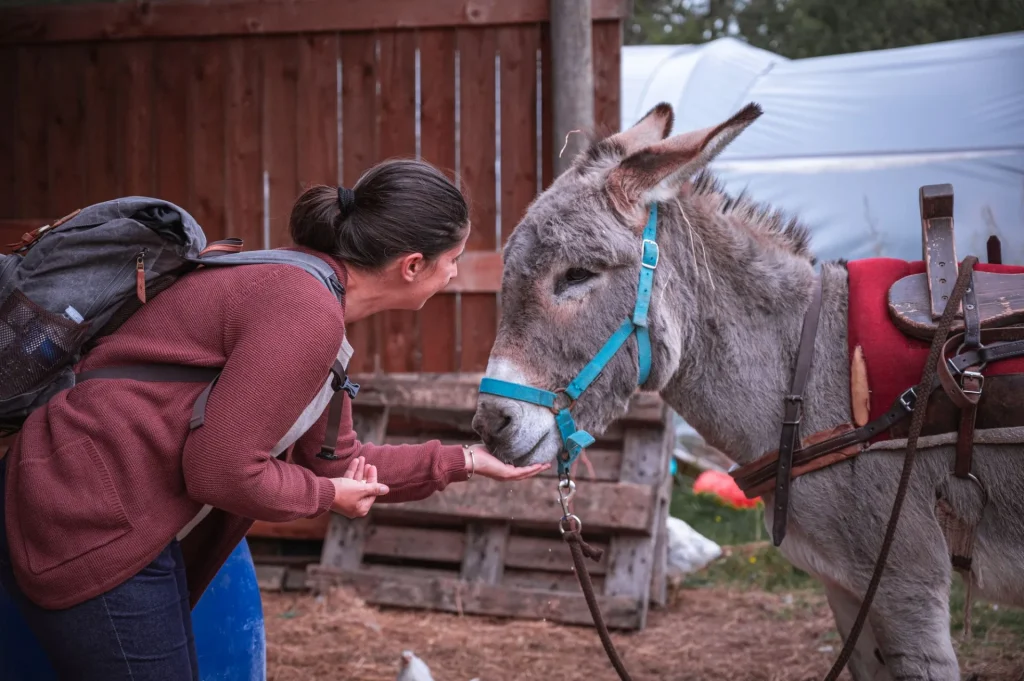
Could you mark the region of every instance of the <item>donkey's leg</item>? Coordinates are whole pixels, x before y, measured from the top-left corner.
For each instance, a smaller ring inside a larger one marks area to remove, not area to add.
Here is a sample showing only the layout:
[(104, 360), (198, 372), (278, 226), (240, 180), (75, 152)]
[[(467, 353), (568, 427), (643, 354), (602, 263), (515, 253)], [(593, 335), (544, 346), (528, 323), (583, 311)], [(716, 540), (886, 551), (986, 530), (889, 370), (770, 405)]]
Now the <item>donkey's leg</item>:
[(960, 672), (950, 633), (949, 588), (952, 571), (944, 539), (934, 519), (925, 520), (917, 507), (906, 513), (906, 531), (898, 531), (889, 562), (882, 579), (868, 619), (873, 629), (886, 666), (892, 677), (898, 681), (960, 681)]
[[(849, 662), (849, 669), (855, 681), (891, 681), (891, 677), (882, 661), (882, 657), (870, 623), (866, 622)], [(825, 583), (825, 592), (842, 640), (846, 641), (861, 604), (861, 599), (838, 585)]]

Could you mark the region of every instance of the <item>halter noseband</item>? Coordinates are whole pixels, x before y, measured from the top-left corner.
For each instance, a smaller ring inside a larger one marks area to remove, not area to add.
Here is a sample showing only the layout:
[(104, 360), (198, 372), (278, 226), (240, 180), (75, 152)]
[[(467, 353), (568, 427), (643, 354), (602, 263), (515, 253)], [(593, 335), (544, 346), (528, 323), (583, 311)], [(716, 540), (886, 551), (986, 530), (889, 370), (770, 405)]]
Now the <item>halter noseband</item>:
[[(577, 428), (570, 411), (572, 405), (600, 374), (631, 334), (636, 333), (638, 347), (638, 386), (647, 381), (651, 367), (651, 347), (648, 326), (648, 310), (653, 287), (654, 273), (659, 261), (659, 248), (657, 242), (657, 203), (651, 205), (648, 221), (643, 232), (641, 250), (641, 267), (636, 301), (632, 317), (626, 319), (595, 356), (579, 373), (566, 388), (553, 392), (521, 384), (483, 377), (479, 388), (480, 392), (538, 405), (550, 409), (555, 415), (557, 425), (562, 438), (564, 451), (558, 458), (558, 473), (561, 478), (567, 476), (571, 466), (583, 449), (592, 445), (596, 441), (590, 434)], [(558, 404), (561, 395), (566, 397), (566, 404)]]

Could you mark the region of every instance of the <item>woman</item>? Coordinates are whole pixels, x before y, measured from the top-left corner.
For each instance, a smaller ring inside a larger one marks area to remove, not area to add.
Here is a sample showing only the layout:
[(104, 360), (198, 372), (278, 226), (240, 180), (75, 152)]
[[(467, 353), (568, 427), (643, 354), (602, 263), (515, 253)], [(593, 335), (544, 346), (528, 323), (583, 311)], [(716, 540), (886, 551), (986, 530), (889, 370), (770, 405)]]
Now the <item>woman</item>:
[[(547, 465), (518, 469), (501, 463), (481, 447), (445, 446), (436, 441), (413, 446), (375, 446), (359, 444), (352, 429), (351, 405), (346, 397), (334, 456), (319, 457), (328, 422), (319, 395), (334, 361), (345, 358), (344, 324), (387, 309), (418, 309), (453, 278), (470, 229), (465, 199), (446, 177), (428, 164), (404, 160), (381, 164), (365, 174), (353, 188), (314, 187), (299, 196), (289, 224), (296, 247), (329, 263), (346, 289), (345, 305), (309, 274), (289, 264), (200, 269), (184, 277), (139, 310), (116, 332), (102, 339), (77, 368), (79, 372), (113, 365), (161, 363), (224, 367), (206, 405), (204, 425), (190, 432), (189, 417), (202, 385), (114, 380), (88, 380), (58, 395), (30, 416), (0, 467), (0, 491), (5, 491), (0, 538), (0, 579), (37, 635), (61, 678), (88, 681), (199, 680), (190, 619), (191, 606), (255, 520), (278, 522), (314, 517), (331, 510), (353, 518), (366, 514), (374, 501), (395, 502), (420, 499), (473, 476), (515, 481), (537, 474)], [(293, 444), (291, 463), (278, 457)]]

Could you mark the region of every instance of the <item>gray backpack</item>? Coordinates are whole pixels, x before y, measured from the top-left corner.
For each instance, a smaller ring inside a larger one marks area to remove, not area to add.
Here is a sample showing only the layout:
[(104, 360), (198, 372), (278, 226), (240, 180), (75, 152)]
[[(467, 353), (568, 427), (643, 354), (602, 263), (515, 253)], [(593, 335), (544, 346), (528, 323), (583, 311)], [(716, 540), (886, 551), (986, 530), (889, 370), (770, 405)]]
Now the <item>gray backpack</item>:
[[(173, 284), (180, 276), (200, 266), (231, 266), (279, 262), (300, 267), (321, 282), (344, 304), (344, 288), (327, 262), (314, 256), (287, 250), (242, 251), (241, 239), (229, 239), (209, 244), (199, 224), (185, 210), (164, 200), (134, 196), (92, 205), (25, 235), (11, 255), (0, 255), (0, 436), (18, 431), (29, 414), (61, 391), (90, 378), (132, 378), (136, 380), (207, 382), (208, 386), (196, 403), (191, 427), (201, 426), (205, 402), (219, 375), (220, 369), (166, 365), (138, 365), (100, 369), (75, 376), (73, 366), (99, 339), (115, 330), (147, 301)], [(337, 405), (332, 400), (331, 416), (340, 415), (341, 389), (353, 397), (359, 388), (348, 380), (340, 361), (331, 369)], [(332, 458), (334, 442), (325, 443), (324, 458)]]

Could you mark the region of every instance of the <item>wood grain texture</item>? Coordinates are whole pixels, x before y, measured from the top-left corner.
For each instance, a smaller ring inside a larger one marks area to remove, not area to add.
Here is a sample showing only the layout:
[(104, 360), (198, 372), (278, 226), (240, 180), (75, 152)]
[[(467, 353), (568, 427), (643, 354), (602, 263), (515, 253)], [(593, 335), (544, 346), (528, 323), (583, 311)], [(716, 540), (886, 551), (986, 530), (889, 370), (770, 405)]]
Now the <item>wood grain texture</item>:
[[(17, 215), (17, 196), (16, 192), (17, 170), (15, 165), (17, 142), (17, 114), (19, 102), (18, 57), (15, 47), (0, 48), (0, 90), (8, 94), (7, 106), (0, 107), (0, 159), (7, 160), (0, 164), (0, 218), (9, 218)], [(0, 237), (0, 248), (9, 243)]]
[(189, 210), (204, 230), (209, 242), (226, 237), (225, 210), (225, 118), (226, 64), (224, 44), (217, 42), (197, 42), (190, 46), (191, 69), (189, 87), (190, 166), (189, 171)]
[[(539, 25), (502, 27), (499, 36), (500, 66), (501, 138), (501, 211), (500, 242), (503, 246), (537, 192), (536, 139), (538, 135), (536, 109), (538, 99), (536, 69), (537, 53), (540, 47), (541, 38)], [(499, 259), (496, 271), (492, 264), (491, 273), (497, 275), (497, 287), (494, 291), (500, 290), (501, 268)]]
[[(118, 58), (121, 68), (118, 78), (118, 109), (121, 115), (121, 183), (123, 191), (129, 195), (152, 196), (154, 189), (155, 158), (153, 154), (154, 70), (155, 42), (139, 42), (122, 45)], [(211, 111), (222, 116), (223, 108), (220, 100), (223, 89), (203, 90), (203, 94), (218, 100), (207, 104)], [(215, 144), (215, 152), (223, 164), (223, 134), (207, 140)], [(217, 196), (216, 203), (223, 204), (222, 196)]]
[[(117, 89), (117, 72), (119, 55), (116, 46), (108, 44), (91, 44), (85, 57), (84, 92), (84, 129), (88, 131), (83, 140), (85, 158), (88, 165), (88, 172), (84, 173), (86, 202), (91, 204), (111, 200), (123, 195), (118, 154), (120, 135)], [(179, 141), (179, 154), (184, 145)], [(159, 148), (154, 151), (159, 158)]]
[(481, 582), (491, 584), (501, 583), (504, 570), (506, 552), (509, 536), (509, 527), (508, 523), (493, 524), (471, 523), (466, 529), (466, 548), (461, 567), (460, 578), (468, 582)]
[[(377, 159), (377, 77), (376, 36), (372, 34), (342, 35), (340, 42), (342, 65), (342, 166), (343, 184), (351, 189), (359, 178)], [(346, 323), (346, 334), (355, 351), (349, 367), (350, 372), (365, 372), (378, 370), (379, 364), (379, 343), (375, 327), (376, 319), (370, 318)]]
[(263, 221), (263, 100), (263, 54), (253, 39), (232, 39), (224, 42), (227, 53), (226, 124), (226, 236), (242, 238), (245, 250), (264, 248)]
[(85, 84), (89, 51), (82, 45), (63, 45), (55, 47), (49, 54), (47, 79), (33, 87), (46, 87), (47, 96), (46, 125), (48, 129), (48, 209), (60, 216), (87, 205), (86, 192), (85, 121)]
[(17, 171), (15, 176), (16, 212), (9, 217), (35, 218), (52, 214), (48, 205), (49, 182), (48, 163), (48, 140), (46, 118), (47, 90), (37, 84), (45, 83), (48, 70), (48, 60), (53, 53), (52, 48), (42, 49), (21, 48), (17, 52), (17, 83), (27, 85), (18, 89), (18, 105), (16, 117), (17, 133), (13, 159)]
[[(496, 226), (496, 184), (495, 57), (498, 46), (498, 29), (461, 29), (457, 38), (460, 57), (460, 119), (461, 179), (470, 204), (471, 233), (467, 242), (467, 251), (497, 251)], [(484, 369), (496, 335), (498, 318), (496, 295), (475, 293), (461, 295), (460, 371), (480, 371)]]
[[(360, 31), (419, 27), (472, 26), (542, 22), (548, 19), (548, 2), (544, 0), (440, 0), (380, 0), (370, 3), (340, 3), (333, 0), (252, 0), (210, 5), (179, 0), (145, 4), (125, 3), (14, 7), (0, 10), (0, 44), (35, 43), (103, 39), (121, 40), (145, 37), (188, 37), (329, 31)], [(626, 0), (592, 0), (593, 19), (621, 19), (628, 16), (630, 3)]]
[[(193, 46), (183, 41), (177, 41), (170, 46), (172, 50), (160, 51), (156, 56), (154, 83), (156, 99), (162, 104), (154, 110), (154, 154), (159, 159), (155, 171), (155, 189), (159, 197), (191, 210), (191, 184), (190, 175), (192, 166), (193, 124), (191, 100), (192, 67), (189, 61)], [(117, 59), (118, 44), (107, 45), (111, 52), (111, 59)]]
[[(455, 67), (456, 33), (450, 29), (428, 29), (418, 31), (418, 47), (420, 55), (420, 148), (421, 158), (442, 170), (451, 179), (455, 180)], [(427, 300), (420, 318), (421, 370), (432, 372), (454, 371), (457, 367), (456, 340), (456, 300), (454, 294), (444, 293)], [(453, 282), (461, 280), (464, 266), (460, 260), (458, 275)]]
[(259, 46), (263, 59), (263, 109), (265, 117), (263, 128), (263, 169), (267, 174), (269, 183), (268, 220), (269, 226), (268, 243), (262, 247), (274, 248), (290, 244), (289, 229), (289, 216), (299, 190), (297, 151), (297, 114), (299, 55), (299, 36), (275, 36), (260, 39)]
[[(379, 71), (380, 95), (378, 100), (379, 112), (379, 155), (381, 159), (416, 158), (416, 34), (412, 31), (382, 32), (379, 37)], [(418, 371), (421, 362), (420, 341), (420, 316), (414, 311), (390, 310), (381, 314), (381, 325), (383, 330), (381, 353), (381, 368), (386, 372), (403, 372)]]
[(594, 94), (594, 133), (601, 137), (618, 132), (621, 124), (620, 94), (621, 90), (621, 66), (622, 22), (617, 20), (610, 21), (594, 21), (592, 34), (593, 48)]
[[(318, 566), (309, 566), (309, 584), (321, 590), (337, 585), (353, 588), (366, 601), (374, 604), (407, 608), (428, 609), (469, 614), (539, 619), (564, 623), (592, 626), (592, 619), (582, 594), (577, 591), (552, 592), (526, 588), (514, 588), (477, 582), (470, 584), (453, 577), (399, 576), (377, 573), (374, 569), (345, 571), (328, 570)], [(632, 598), (598, 596), (598, 603), (610, 628), (618, 629), (635, 629), (641, 626), (638, 603)]]
[[(983, 327), (1005, 326), (1024, 322), (1024, 274), (997, 273), (974, 271), (974, 278), (979, 316)], [(890, 287), (888, 298), (890, 318), (899, 329), (908, 335), (925, 340), (931, 339), (937, 326), (931, 307), (932, 298), (929, 288), (927, 274), (921, 273), (901, 278)], [(963, 319), (953, 320), (950, 333), (956, 333), (963, 330)]]
[(299, 60), (297, 98), (297, 171), (300, 191), (317, 184), (334, 185), (339, 183), (338, 134), (338, 86), (339, 40), (337, 34), (307, 34), (298, 37)]

